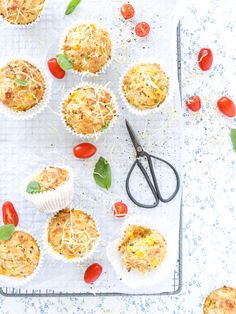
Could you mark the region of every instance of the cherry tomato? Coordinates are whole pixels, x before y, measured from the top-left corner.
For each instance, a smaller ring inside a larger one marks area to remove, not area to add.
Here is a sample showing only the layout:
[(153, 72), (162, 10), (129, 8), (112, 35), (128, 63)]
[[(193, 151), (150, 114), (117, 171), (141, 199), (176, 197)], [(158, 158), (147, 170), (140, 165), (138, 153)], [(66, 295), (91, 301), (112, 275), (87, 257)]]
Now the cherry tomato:
[(2, 206), (2, 212), (3, 220), (4, 224), (14, 224), (15, 226), (15, 228), (18, 224), (19, 220), (18, 215), (15, 209), (13, 204), (9, 201), (6, 201)]
[(114, 216), (118, 218), (122, 218), (126, 216), (128, 213), (128, 208), (126, 204), (122, 202), (116, 202), (113, 206), (113, 212)]
[(131, 19), (135, 14), (135, 11), (132, 5), (130, 4), (124, 4), (121, 8), (120, 10), (123, 17), (127, 20), (127, 19)]
[(229, 117), (235, 117), (236, 115), (236, 107), (233, 101), (227, 97), (225, 96), (224, 96), (218, 100), (217, 105), (219, 110), (225, 115)]
[(137, 24), (135, 28), (135, 32), (137, 36), (142, 37), (144, 37), (148, 35), (150, 31), (150, 27), (148, 23), (144, 22), (141, 22)]
[(95, 154), (97, 150), (95, 146), (93, 144), (89, 143), (82, 143), (74, 147), (73, 152), (74, 152), (74, 156), (81, 159), (86, 159), (91, 157)]
[(63, 79), (65, 75), (65, 71), (60, 67), (56, 59), (57, 58), (50, 58), (52, 59), (48, 60), (48, 67), (52, 75), (58, 79)]
[(95, 282), (100, 276), (103, 270), (103, 269), (101, 265), (97, 263), (93, 263), (95, 264), (90, 265), (86, 270), (84, 274), (84, 281), (89, 284), (91, 284)]
[(202, 48), (199, 53), (198, 56), (198, 63), (201, 70), (206, 71), (210, 69), (212, 65), (213, 61), (213, 56), (212, 51), (208, 48)]
[(190, 110), (193, 110), (191, 111), (196, 112), (200, 110), (201, 106), (201, 100), (199, 96), (194, 96), (196, 95), (192, 96), (188, 99), (186, 100), (186, 104)]

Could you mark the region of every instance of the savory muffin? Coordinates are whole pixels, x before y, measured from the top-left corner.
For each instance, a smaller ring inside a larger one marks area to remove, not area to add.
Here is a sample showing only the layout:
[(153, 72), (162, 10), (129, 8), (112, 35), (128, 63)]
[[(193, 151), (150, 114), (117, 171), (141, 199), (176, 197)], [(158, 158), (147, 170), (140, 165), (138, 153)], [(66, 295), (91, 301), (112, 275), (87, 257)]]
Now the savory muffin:
[(210, 293), (206, 299), (204, 305), (204, 314), (235, 314), (236, 312), (236, 290), (235, 288), (227, 287), (223, 287), (215, 290)]
[(40, 15), (43, 9), (45, 4), (45, 0), (0, 0), (0, 15), (7, 21), (12, 24), (21, 25), (26, 25), (31, 23), (35, 21)]
[(105, 30), (92, 24), (81, 24), (71, 28), (68, 33), (64, 41), (62, 49), (62, 53), (68, 57), (72, 61), (74, 69), (79, 72), (89, 72), (95, 74), (99, 72), (107, 63), (111, 58), (111, 53), (112, 45), (109, 33)]
[(115, 101), (112, 96), (107, 90), (100, 88), (96, 88), (92, 86), (85, 87), (80, 87), (70, 93), (68, 97), (64, 102), (62, 106), (62, 114), (66, 125), (73, 131), (78, 134), (87, 135), (93, 134), (107, 128), (113, 119), (117, 114), (115, 105)]
[(5, 241), (0, 239), (0, 275), (6, 275), (4, 276), (23, 278), (28, 276), (32, 274), (38, 265), (40, 258), (40, 250), (38, 245), (35, 239), (29, 234), (23, 231), (15, 231), (10, 239)]
[(122, 87), (123, 92), (126, 99), (129, 104), (135, 107), (140, 110), (152, 109), (157, 107), (164, 102), (168, 94), (169, 84), (169, 80), (165, 72), (161, 69), (159, 64), (155, 63), (144, 63), (134, 66), (128, 71), (124, 77)]
[(33, 182), (37, 182), (39, 187), (39, 191), (37, 192), (45, 192), (49, 191), (54, 190), (66, 182), (69, 178), (69, 174), (67, 170), (61, 168), (55, 167), (47, 167), (44, 169), (37, 175), (32, 179)]
[(155, 268), (159, 266), (164, 259), (166, 255), (166, 242), (162, 235), (156, 230), (148, 228), (143, 226), (135, 225), (129, 225), (125, 231), (124, 236), (121, 241), (118, 249), (120, 253), (122, 261), (124, 265), (128, 271), (135, 270), (142, 272), (149, 272)]
[(55, 215), (51, 219), (48, 226), (48, 237), (47, 241), (51, 248), (57, 253), (68, 259), (82, 258), (88, 253), (93, 250), (95, 243), (100, 236), (95, 222), (91, 216), (81, 210), (75, 209), (70, 209), (66, 208), (61, 210)]
[(45, 92), (45, 81), (39, 69), (34, 65), (25, 60), (19, 60), (13, 60), (0, 69), (0, 100), (1, 104), (7, 107), (11, 110), (15, 112), (23, 112), (28, 110), (32, 108), (41, 102), (44, 96)]

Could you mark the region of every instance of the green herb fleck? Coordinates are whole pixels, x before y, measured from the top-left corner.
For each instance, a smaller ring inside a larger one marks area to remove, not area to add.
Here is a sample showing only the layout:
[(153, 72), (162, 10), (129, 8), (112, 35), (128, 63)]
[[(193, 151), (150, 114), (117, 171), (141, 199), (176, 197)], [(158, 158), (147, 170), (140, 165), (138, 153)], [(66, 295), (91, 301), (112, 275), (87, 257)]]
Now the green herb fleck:
[(12, 236), (15, 230), (15, 226), (12, 224), (5, 224), (7, 225), (2, 225), (0, 228), (0, 240), (5, 240), (3, 241), (9, 240)]
[(104, 125), (103, 125), (101, 129), (101, 131), (102, 131), (106, 130), (109, 126), (109, 123), (108, 123)]
[(32, 194), (39, 193), (41, 189), (41, 188), (40, 184), (36, 181), (31, 181), (27, 186), (27, 190), (26, 188), (27, 193)]
[(111, 169), (110, 165), (108, 161), (102, 157), (100, 157), (95, 166), (93, 174), (94, 179), (98, 186), (99, 186), (108, 190), (111, 186)]
[(65, 10), (65, 15), (68, 15), (72, 13), (81, 1), (82, 0), (71, 0), (67, 7), (66, 12)]
[(236, 129), (231, 129), (230, 135), (233, 146), (234, 151), (236, 152)]
[(66, 56), (62, 54), (58, 54), (56, 57), (58, 63), (61, 68), (65, 71), (69, 70), (74, 68), (72, 61)]
[(28, 86), (29, 82), (28, 84), (28, 81), (21, 79), (16, 78), (15, 81), (18, 85), (23, 86)]

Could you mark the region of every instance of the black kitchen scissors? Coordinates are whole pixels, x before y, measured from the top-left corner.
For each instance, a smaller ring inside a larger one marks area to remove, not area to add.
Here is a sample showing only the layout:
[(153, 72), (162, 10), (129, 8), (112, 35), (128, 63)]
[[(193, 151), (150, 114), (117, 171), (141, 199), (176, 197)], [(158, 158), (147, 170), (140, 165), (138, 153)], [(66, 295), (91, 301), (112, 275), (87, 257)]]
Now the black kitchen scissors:
[[(180, 181), (178, 173), (174, 167), (174, 166), (165, 160), (162, 159), (155, 156), (151, 155), (144, 151), (135, 134), (131, 126), (126, 119), (126, 126), (128, 130), (131, 139), (136, 151), (136, 159), (131, 168), (128, 174), (126, 181), (126, 190), (130, 198), (137, 206), (145, 208), (152, 208), (156, 207), (159, 203), (159, 201), (165, 203), (169, 202), (175, 197), (179, 190), (180, 186)], [(130, 188), (130, 178), (133, 171), (136, 165), (138, 166), (144, 176), (149, 187), (154, 197), (155, 201), (154, 203), (149, 205), (143, 204), (139, 202), (135, 199), (131, 193)], [(161, 193), (159, 187), (154, 170), (152, 159), (156, 159), (166, 164), (173, 172), (175, 176), (176, 180), (176, 187), (173, 193), (167, 198), (163, 198)], [(140, 161), (141, 157), (146, 157), (148, 164), (151, 178)]]

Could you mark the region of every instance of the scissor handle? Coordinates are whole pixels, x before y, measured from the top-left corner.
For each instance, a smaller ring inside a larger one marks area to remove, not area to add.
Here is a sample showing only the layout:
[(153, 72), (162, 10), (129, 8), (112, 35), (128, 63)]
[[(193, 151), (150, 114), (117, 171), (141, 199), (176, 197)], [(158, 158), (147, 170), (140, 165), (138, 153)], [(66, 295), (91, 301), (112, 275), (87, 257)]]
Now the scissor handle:
[[(164, 203), (170, 202), (177, 194), (179, 190), (180, 186), (180, 179), (177, 171), (173, 165), (165, 160), (158, 157), (152, 155), (146, 154), (146, 155), (150, 169), (151, 174), (155, 188), (157, 195), (160, 201)], [(158, 160), (168, 165), (172, 170), (173, 171), (176, 178), (176, 186), (175, 190), (172, 194), (172, 195), (167, 198), (166, 199), (162, 197), (157, 181), (153, 165), (151, 158), (157, 159)]]
[[(126, 189), (127, 193), (130, 198), (137, 206), (145, 208), (155, 208), (159, 203), (159, 199), (156, 192), (155, 188), (152, 183), (148, 175), (148, 174), (141, 163), (138, 159), (136, 159), (131, 168), (127, 176), (126, 183)], [(155, 201), (154, 203), (150, 205), (146, 205), (139, 202), (135, 199), (131, 193), (130, 188), (130, 183), (129, 185), (130, 179), (130, 177), (136, 165), (138, 165), (138, 166), (143, 174), (153, 195), (155, 199)]]

